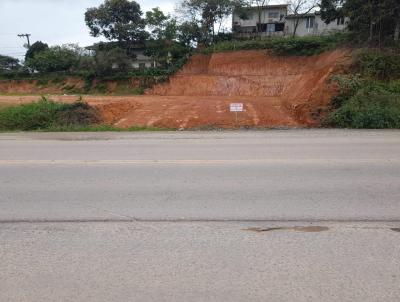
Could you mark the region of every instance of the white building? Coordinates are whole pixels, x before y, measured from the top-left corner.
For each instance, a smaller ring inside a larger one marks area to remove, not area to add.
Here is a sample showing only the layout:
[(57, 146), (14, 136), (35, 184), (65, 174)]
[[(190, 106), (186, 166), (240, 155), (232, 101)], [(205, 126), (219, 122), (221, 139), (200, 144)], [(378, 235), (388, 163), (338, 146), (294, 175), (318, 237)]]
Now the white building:
[(346, 24), (345, 19), (342, 18), (328, 24), (323, 21), (319, 12), (312, 13), (304, 15), (288, 15), (288, 4), (282, 5), (270, 5), (259, 8), (257, 7), (244, 8), (237, 10), (233, 13), (233, 33), (236, 38), (250, 38), (258, 36), (264, 37), (275, 36), (292, 36), (297, 23), (296, 36), (320, 35), (332, 32), (338, 32), (346, 29)]
[(288, 8), (288, 4), (283, 5), (273, 5), (265, 6), (260, 8), (256, 7), (243, 8), (235, 11), (233, 14), (233, 32), (236, 37), (268, 36), (283, 36), (285, 29), (285, 17), (287, 16)]
[(318, 12), (300, 16), (293, 15), (289, 15), (286, 17), (285, 28), (285, 33), (288, 35), (293, 35), (297, 23), (296, 36), (321, 35), (335, 32), (344, 31), (346, 28), (346, 23), (344, 18), (341, 18), (328, 24), (325, 23), (321, 18), (321, 14)]

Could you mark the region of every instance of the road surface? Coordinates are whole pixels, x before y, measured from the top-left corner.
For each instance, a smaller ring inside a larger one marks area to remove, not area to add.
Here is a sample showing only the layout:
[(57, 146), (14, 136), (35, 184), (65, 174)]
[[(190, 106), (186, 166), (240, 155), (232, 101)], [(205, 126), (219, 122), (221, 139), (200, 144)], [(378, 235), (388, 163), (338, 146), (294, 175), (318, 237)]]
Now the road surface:
[(291, 130), (284, 131), (109, 133), (51, 134), (0, 134), (0, 301), (333, 301), (400, 301), (400, 131)]

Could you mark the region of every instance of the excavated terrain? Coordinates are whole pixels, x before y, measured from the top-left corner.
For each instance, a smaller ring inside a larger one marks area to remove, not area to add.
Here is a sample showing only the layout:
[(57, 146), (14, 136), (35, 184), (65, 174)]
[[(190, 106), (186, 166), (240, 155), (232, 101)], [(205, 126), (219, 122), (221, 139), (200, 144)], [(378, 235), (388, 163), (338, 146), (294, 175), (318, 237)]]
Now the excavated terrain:
[[(158, 85), (147, 91), (145, 96), (112, 97), (108, 96), (85, 96), (84, 100), (99, 108), (106, 122), (121, 127), (140, 126), (151, 126), (169, 128), (219, 127), (223, 128), (246, 127), (317, 127), (336, 90), (329, 82), (329, 76), (347, 66), (350, 61), (349, 53), (345, 50), (337, 50), (316, 56), (302, 57), (273, 56), (263, 51), (243, 51), (193, 56), (180, 72), (170, 78), (169, 82)], [(33, 96), (24, 96), (14, 97), (2, 96), (0, 102), (28, 102), (38, 98)], [(238, 114), (238, 120), (229, 110), (229, 103), (243, 102), (245, 111)], [(72, 96), (52, 96), (53, 100), (70, 102), (77, 98)]]

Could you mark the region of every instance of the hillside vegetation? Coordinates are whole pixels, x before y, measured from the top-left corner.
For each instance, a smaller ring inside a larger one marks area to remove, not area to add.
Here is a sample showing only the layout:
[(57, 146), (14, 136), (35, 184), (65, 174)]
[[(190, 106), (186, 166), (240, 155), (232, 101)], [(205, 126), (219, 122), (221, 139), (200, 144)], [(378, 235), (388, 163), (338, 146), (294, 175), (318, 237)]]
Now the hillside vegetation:
[(334, 34), (319, 36), (297, 37), (275, 37), (264, 39), (242, 40), (235, 40), (223, 41), (209, 47), (202, 51), (207, 54), (230, 51), (249, 50), (271, 50), (275, 55), (298, 56), (307, 56), (316, 55), (326, 51), (329, 51), (339, 47), (349, 42), (349, 35), (345, 33), (338, 33)]
[(357, 53), (352, 72), (348, 74), (334, 77), (334, 81), (339, 85), (339, 94), (333, 99), (332, 104), (334, 111), (327, 120), (327, 124), (331, 126), (346, 128), (400, 128), (400, 54), (393, 49), (381, 50), (373, 50), (362, 50)]

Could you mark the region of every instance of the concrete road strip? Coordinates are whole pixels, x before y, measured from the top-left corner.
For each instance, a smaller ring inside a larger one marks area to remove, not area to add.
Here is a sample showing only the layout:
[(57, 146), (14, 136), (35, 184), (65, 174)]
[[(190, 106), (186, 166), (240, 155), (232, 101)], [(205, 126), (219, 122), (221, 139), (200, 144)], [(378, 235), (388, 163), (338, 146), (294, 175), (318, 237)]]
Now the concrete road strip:
[(227, 160), (161, 160), (157, 159), (151, 160), (92, 160), (58, 160), (0, 160), (0, 166), (11, 165), (220, 165), (265, 164), (272, 165), (277, 164), (300, 165), (310, 165), (314, 164), (323, 165), (346, 165), (369, 164), (380, 164), (400, 165), (400, 159), (249, 159)]

